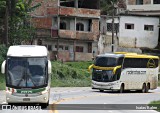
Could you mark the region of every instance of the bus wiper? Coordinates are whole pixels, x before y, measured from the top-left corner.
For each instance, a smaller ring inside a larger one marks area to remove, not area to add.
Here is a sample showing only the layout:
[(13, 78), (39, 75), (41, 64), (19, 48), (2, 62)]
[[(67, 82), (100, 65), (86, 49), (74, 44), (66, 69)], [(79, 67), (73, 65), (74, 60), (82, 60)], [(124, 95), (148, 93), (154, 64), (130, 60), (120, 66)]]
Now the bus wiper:
[(25, 77), (25, 72), (23, 72), (23, 75), (21, 79), (18, 83), (17, 86), (19, 86), (21, 82), (22, 82)]
[(28, 74), (30, 79), (35, 87), (37, 86), (30, 74)]

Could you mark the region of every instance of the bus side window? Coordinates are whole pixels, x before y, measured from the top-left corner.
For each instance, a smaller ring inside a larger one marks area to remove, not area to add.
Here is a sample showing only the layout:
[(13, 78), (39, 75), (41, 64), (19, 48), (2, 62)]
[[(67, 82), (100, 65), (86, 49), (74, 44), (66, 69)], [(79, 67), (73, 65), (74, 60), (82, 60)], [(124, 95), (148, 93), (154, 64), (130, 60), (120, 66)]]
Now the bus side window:
[(118, 65), (122, 65), (123, 61), (124, 58), (122, 57), (118, 59)]

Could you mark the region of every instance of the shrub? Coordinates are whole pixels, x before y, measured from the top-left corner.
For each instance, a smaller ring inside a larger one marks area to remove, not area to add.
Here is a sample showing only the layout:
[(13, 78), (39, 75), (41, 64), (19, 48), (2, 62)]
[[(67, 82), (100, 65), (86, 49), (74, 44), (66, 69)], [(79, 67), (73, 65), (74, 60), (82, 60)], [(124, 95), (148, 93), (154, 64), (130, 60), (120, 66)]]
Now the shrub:
[[(8, 48), (4, 45), (0, 45), (0, 68), (1, 66), (1, 65), (6, 58)], [(0, 70), (1, 72), (1, 67)]]

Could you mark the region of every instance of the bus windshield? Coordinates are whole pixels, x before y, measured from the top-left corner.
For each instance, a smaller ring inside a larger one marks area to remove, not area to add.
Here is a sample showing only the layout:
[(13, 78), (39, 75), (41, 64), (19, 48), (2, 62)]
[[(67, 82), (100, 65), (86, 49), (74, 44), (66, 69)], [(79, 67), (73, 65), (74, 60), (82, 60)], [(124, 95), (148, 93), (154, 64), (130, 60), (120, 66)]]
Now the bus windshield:
[[(92, 80), (100, 82), (112, 82), (120, 79), (121, 72), (121, 68), (120, 68), (118, 69), (117, 69), (115, 74), (113, 73), (113, 69), (109, 70), (105, 70), (93, 69), (92, 78)], [(95, 63), (96, 66), (105, 67), (115, 67), (120, 65), (121, 66), (123, 61), (123, 57), (118, 58), (110, 57), (97, 57)]]
[(47, 84), (48, 75), (47, 72), (47, 59), (46, 57), (36, 58), (13, 57), (9, 57), (7, 60), (7, 71), (6, 84), (9, 86), (20, 88), (29, 88), (42, 87)]
[(107, 67), (112, 67), (116, 66), (117, 62), (117, 59), (116, 58), (104, 57), (97, 57), (95, 63), (96, 66)]

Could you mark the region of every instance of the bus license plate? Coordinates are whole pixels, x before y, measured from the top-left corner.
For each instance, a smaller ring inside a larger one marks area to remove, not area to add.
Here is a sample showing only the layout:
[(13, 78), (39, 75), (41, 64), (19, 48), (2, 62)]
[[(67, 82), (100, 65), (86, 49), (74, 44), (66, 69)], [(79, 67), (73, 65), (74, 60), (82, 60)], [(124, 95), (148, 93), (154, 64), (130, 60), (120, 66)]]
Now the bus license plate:
[(30, 98), (24, 98), (23, 101), (30, 101)]

